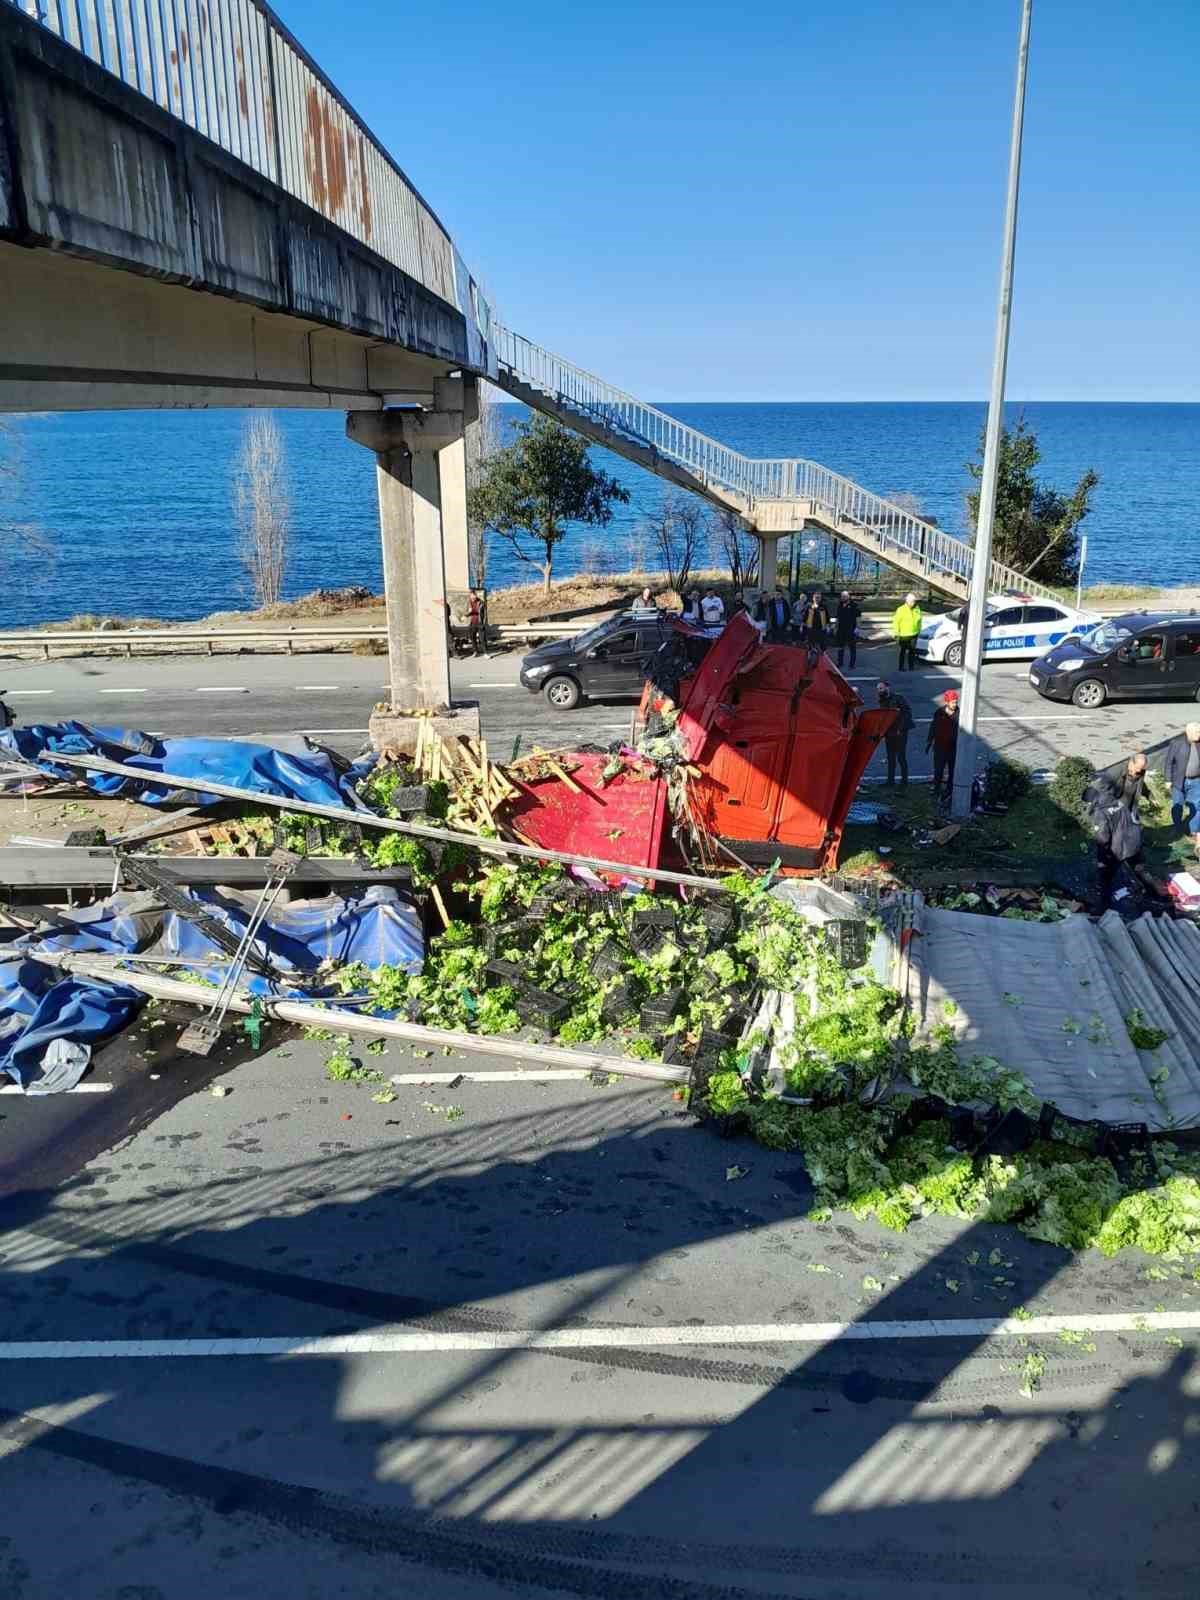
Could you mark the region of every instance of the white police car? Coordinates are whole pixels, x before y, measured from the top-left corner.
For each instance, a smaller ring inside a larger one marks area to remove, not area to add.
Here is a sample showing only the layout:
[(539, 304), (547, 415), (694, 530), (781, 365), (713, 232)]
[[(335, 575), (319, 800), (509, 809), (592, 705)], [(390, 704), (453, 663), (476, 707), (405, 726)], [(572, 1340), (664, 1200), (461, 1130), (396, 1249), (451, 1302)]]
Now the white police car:
[[(984, 651), (985, 660), (1037, 657), (1072, 635), (1090, 629), (1102, 620), (1100, 615), (1041, 598), (1015, 595), (995, 595), (988, 598)], [(956, 667), (963, 662), (963, 628), (966, 612), (964, 607), (931, 620), (923, 626), (917, 641), (917, 653), (930, 661)]]

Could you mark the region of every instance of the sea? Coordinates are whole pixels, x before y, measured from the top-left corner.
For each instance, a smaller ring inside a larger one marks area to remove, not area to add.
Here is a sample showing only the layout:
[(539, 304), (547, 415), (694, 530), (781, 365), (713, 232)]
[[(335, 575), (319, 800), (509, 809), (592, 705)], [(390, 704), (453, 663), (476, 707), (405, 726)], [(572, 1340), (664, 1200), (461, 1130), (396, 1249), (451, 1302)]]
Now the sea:
[[(0, 562), (5, 577), (0, 628), (14, 628), (86, 613), (185, 620), (253, 603), (238, 557), (232, 485), (249, 413), (232, 410), (70, 413), (9, 417), (0, 436)], [(1101, 478), (1086, 525), (1088, 549), (1085, 583), (1200, 584), (1200, 404), (1032, 402), (1010, 408), (1010, 420), (1022, 413), (1040, 440), (1042, 479), (1065, 491), (1091, 466)], [(678, 419), (751, 456), (805, 456), (884, 494), (909, 495), (949, 531), (964, 532), (968, 461), (977, 455), (985, 409), (982, 403), (715, 403), (662, 404)], [(382, 584), (373, 458), (345, 438), (342, 413), (280, 410), (292, 526), (284, 595), (294, 598), (320, 588)], [(556, 551), (555, 574), (620, 571), (655, 565), (647, 525), (665, 489), (661, 480), (599, 449), (593, 455), (631, 494), (604, 529), (572, 527)], [(491, 541), (486, 581), (492, 589), (538, 578), (506, 540)], [(501, 406), (503, 427), (512, 428), (524, 408)], [(805, 560), (823, 560), (821, 541), (806, 540)], [(32, 541), (13, 539), (14, 524), (36, 535)]]

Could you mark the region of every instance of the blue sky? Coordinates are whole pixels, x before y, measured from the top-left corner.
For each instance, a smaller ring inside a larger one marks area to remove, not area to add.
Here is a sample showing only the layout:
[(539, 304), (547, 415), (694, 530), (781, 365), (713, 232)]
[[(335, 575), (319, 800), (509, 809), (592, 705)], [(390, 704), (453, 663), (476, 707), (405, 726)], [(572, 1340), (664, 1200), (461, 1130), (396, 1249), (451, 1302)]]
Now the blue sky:
[[(1019, 7), (1016, 0), (741, 0), (606, 0), (601, 4), (452, 0), (452, 4), (396, 7), (394, 0), (280, 0), (279, 12), (434, 206), (510, 326), (613, 381), (655, 400), (955, 399), (983, 397), (988, 383)], [(1200, 400), (1200, 93), (1200, 0), (1035, 0), (1009, 390), (1010, 398)]]

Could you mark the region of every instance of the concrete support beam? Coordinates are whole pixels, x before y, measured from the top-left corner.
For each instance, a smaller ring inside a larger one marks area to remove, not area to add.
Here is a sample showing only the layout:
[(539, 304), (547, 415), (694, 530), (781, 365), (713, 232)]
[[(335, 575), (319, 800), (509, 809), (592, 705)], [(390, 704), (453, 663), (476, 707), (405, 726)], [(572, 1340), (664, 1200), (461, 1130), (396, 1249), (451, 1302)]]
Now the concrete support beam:
[(461, 440), (464, 414), (460, 411), (360, 411), (347, 414), (347, 436), (375, 453), (376, 459), (388, 631), (390, 695), (392, 708), (448, 709), (451, 702), (441, 499), (441, 453)]

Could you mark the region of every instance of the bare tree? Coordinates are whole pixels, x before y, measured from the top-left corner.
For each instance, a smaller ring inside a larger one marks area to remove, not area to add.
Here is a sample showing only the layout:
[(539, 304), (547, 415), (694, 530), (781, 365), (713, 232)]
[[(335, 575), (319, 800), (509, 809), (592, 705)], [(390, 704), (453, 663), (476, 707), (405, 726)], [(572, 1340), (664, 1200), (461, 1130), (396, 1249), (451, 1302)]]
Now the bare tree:
[[(478, 386), (479, 417), (466, 431), (466, 467), (468, 491), (476, 489), (482, 480), (486, 463), (503, 446), (505, 430), (497, 391), (481, 380)], [(488, 552), (486, 525), (482, 519), (471, 513), (472, 500), (468, 494), (468, 559), (471, 585), (485, 589), (487, 580)]]
[(650, 532), (670, 587), (682, 597), (698, 557), (708, 538), (708, 519), (706, 508), (695, 498), (671, 491), (664, 493), (658, 512), (650, 519)]
[(290, 497), (287, 485), (284, 442), (276, 420), (266, 412), (249, 415), (244, 424), (242, 446), (234, 477), (235, 512), (239, 529), (239, 553), (260, 608), (277, 604), (281, 597), (290, 536)]
[(738, 514), (727, 508), (716, 511), (716, 522), (724, 565), (728, 568), (734, 589), (740, 591), (754, 586), (757, 580), (761, 544), (756, 537), (746, 531)]

